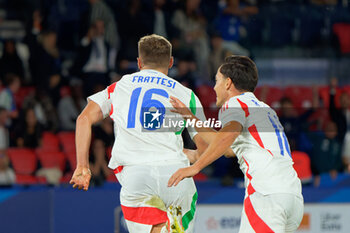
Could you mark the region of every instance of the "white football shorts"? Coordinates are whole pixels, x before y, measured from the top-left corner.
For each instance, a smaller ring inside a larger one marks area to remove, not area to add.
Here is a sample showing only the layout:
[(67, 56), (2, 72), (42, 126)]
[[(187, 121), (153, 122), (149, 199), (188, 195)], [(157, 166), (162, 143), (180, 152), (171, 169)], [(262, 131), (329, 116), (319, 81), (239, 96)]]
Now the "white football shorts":
[(118, 168), (117, 178), (122, 186), (120, 194), (121, 207), (130, 233), (149, 233), (154, 225), (166, 223), (167, 232), (189, 233), (193, 233), (196, 202), (198, 197), (195, 185), (192, 178), (184, 179), (176, 187), (168, 187), (167, 184), (170, 177), (174, 173), (179, 169), (188, 166), (188, 164), (180, 163), (175, 164), (159, 165), (140, 165), (124, 166), (122, 169)]
[(297, 230), (303, 217), (304, 207), (303, 199), (293, 194), (277, 194), (263, 195), (257, 192), (255, 192), (244, 199), (244, 205), (242, 213), (241, 224), (239, 232), (242, 233), (291, 233)]

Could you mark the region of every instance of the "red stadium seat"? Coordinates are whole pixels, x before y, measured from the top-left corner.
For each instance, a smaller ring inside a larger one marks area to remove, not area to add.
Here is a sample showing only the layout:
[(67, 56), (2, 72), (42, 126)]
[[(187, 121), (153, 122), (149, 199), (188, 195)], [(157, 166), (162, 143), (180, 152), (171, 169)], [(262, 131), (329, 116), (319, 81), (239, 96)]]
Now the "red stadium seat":
[(61, 98), (68, 96), (72, 95), (71, 94), (71, 91), (69, 86), (64, 86), (60, 88), (60, 94)]
[(38, 149), (36, 152), (38, 156), (40, 162), (43, 168), (54, 168), (56, 167), (63, 171), (65, 170), (66, 160), (66, 159), (63, 153), (58, 151), (54, 152), (55, 151), (47, 151)]
[[(16, 183), (19, 184), (24, 185), (28, 185), (37, 184), (39, 181), (40, 180), (36, 177), (32, 175), (26, 175), (20, 174), (16, 174)], [(43, 181), (42, 179), (40, 183), (45, 183), (44, 179)]]
[(344, 92), (348, 94), (349, 97), (350, 95), (350, 85), (347, 85), (343, 87), (342, 90)]
[[(319, 88), (319, 95), (323, 103), (324, 107), (329, 107), (329, 101), (330, 101), (329, 97), (330, 95), (329, 86), (324, 86)], [(335, 101), (336, 107), (340, 107), (340, 101), (341, 89), (339, 88), (337, 88), (335, 99)]]
[(350, 24), (348, 23), (335, 23), (333, 26), (333, 32), (337, 35), (340, 46), (340, 49), (343, 55), (344, 54), (350, 53)]
[(76, 159), (76, 153), (74, 152), (66, 152), (65, 154), (66, 158), (68, 161), (72, 171), (74, 171), (76, 167), (77, 162)]
[(312, 178), (311, 165), (309, 156), (304, 152), (298, 151), (293, 151), (292, 154), (292, 156), (294, 164), (293, 166), (296, 171), (298, 176), (300, 179), (302, 183), (306, 183), (310, 182)]
[(201, 173), (199, 173), (192, 178), (196, 181), (207, 181), (208, 179), (207, 175), (204, 175), (206, 174), (199, 172)]
[(48, 132), (44, 132), (42, 136), (42, 144), (41, 149), (42, 149), (46, 151), (59, 151), (60, 149), (60, 144), (58, 136), (57, 137), (54, 133)]
[(67, 132), (62, 132), (58, 133), (58, 137), (61, 144), (63, 148), (64, 152), (69, 153), (74, 152), (75, 154), (75, 135), (74, 131), (65, 131)]
[(14, 94), (16, 105), (19, 108), (21, 108), (23, 101), (27, 96), (34, 93), (35, 91), (35, 87), (22, 87)]
[(38, 179), (34, 176), (33, 175), (37, 167), (37, 159), (35, 154), (33, 150), (29, 149), (15, 148), (10, 148), (7, 152), (11, 162), (16, 174), (16, 182), (19, 184), (30, 184), (37, 183)]
[(72, 170), (71, 172), (69, 172), (65, 174), (60, 179), (60, 183), (69, 183), (70, 179), (71, 180), (73, 174)]
[(202, 104), (204, 108), (204, 112), (207, 118), (213, 118), (217, 119), (218, 117), (218, 110), (219, 110), (216, 106), (216, 94), (213, 88), (214, 87), (212, 87), (208, 85), (200, 85), (196, 90), (197, 95)]
[(316, 131), (323, 130), (326, 123), (330, 120), (330, 116), (329, 111), (327, 108), (320, 108), (315, 112), (308, 118), (308, 122), (311, 123), (311, 124), (309, 128), (310, 131)]
[(16, 173), (29, 175), (30, 174), (31, 174), (36, 170), (37, 166), (37, 159), (35, 154), (33, 150), (29, 149), (25, 149), (11, 148), (12, 149), (8, 149), (8, 154), (14, 169)]
[(299, 110), (298, 111), (312, 106), (313, 94), (313, 92), (312, 87), (302, 86), (290, 86), (284, 89), (285, 97), (286, 97), (290, 98), (293, 103), (294, 107), (295, 107)]
[(210, 107), (211, 105), (216, 103), (216, 94), (213, 88), (214, 87), (212, 87), (208, 85), (200, 85), (196, 90), (196, 92), (204, 108), (205, 107)]
[[(270, 106), (274, 108), (278, 107), (280, 99), (284, 96), (284, 93), (282, 89), (278, 87), (268, 86), (257, 87), (254, 93), (258, 99), (264, 102)], [(266, 91), (265, 96), (262, 95), (264, 95), (263, 91)]]

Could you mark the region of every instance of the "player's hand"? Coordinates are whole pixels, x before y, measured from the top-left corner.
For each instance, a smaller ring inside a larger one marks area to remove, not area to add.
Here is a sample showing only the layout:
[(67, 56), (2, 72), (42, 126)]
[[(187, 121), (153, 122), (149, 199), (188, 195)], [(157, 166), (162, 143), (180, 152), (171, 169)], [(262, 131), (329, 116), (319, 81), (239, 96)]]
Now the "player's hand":
[(72, 184), (74, 189), (75, 188), (82, 189), (86, 191), (88, 190), (89, 185), (91, 177), (91, 172), (89, 168), (87, 167), (77, 167), (74, 172), (72, 177), (70, 181), (70, 184)]
[(174, 108), (169, 111), (177, 113), (181, 115), (182, 115), (183, 118), (188, 119), (192, 117), (193, 115), (189, 108), (182, 102), (180, 100), (173, 96), (170, 96), (170, 102)]
[(171, 177), (168, 182), (168, 187), (175, 186), (182, 180), (185, 178), (189, 178), (194, 176), (194, 175), (198, 174), (200, 170), (196, 169), (196, 167), (192, 165), (193, 166), (185, 167), (187, 168), (182, 168), (176, 171)]

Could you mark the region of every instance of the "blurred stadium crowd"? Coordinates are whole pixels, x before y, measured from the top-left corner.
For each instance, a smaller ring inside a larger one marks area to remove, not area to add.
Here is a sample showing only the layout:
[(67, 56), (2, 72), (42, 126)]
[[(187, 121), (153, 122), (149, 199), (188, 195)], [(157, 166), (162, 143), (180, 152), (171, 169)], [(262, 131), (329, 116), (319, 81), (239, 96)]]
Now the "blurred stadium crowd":
[[(207, 117), (216, 117), (215, 94), (212, 89), (216, 70), (227, 55), (236, 54), (254, 57), (269, 56), (268, 50), (275, 51), (274, 56), (286, 56), (285, 52), (278, 48), (293, 47), (299, 57), (349, 56), (350, 50), (350, 6), (348, 0), (260, 0), (222, 0), (216, 1), (204, 0), (43, 0), (0, 0), (0, 78), (1, 82), (0, 105), (0, 185), (46, 183), (55, 184), (68, 182), (75, 167), (75, 151), (74, 138), (75, 120), (86, 104), (86, 97), (119, 80), (124, 74), (136, 71), (137, 43), (140, 37), (154, 33), (165, 36), (173, 45), (175, 64), (168, 75), (196, 91), (206, 110)], [(290, 86), (286, 87), (258, 86), (255, 95), (275, 108), (290, 142), (296, 169), (305, 184), (311, 183), (318, 187), (320, 174), (327, 173), (335, 180), (339, 172), (350, 172), (350, 86), (338, 86), (337, 78), (330, 78), (330, 86)], [(114, 174), (106, 167), (114, 139), (112, 121), (107, 119), (94, 128), (90, 158), (94, 185), (101, 185), (105, 180), (115, 181)], [(224, 185), (232, 185), (234, 177), (242, 176), (237, 164), (223, 157), (198, 176), (196, 180), (205, 180), (212, 177), (220, 177)], [(185, 134), (185, 146), (193, 146)]]

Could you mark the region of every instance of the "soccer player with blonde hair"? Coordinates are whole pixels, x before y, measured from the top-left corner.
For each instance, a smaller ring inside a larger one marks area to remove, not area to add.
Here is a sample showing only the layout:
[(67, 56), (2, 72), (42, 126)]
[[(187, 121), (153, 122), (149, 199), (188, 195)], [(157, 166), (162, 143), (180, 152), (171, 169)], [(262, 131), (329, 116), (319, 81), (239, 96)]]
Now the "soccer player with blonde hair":
[[(104, 90), (88, 97), (89, 103), (77, 119), (76, 130), (77, 166), (71, 181), (74, 187), (87, 190), (91, 176), (89, 168), (88, 155), (91, 137), (91, 128), (93, 124), (109, 116), (113, 119), (116, 140), (113, 146), (109, 167), (113, 169), (122, 187), (120, 194), (121, 207), (130, 233), (193, 232), (195, 209), (197, 198), (196, 188), (193, 179), (188, 179), (175, 187), (167, 187), (167, 182), (173, 172), (180, 168), (189, 167), (189, 161), (183, 150), (183, 143), (181, 135), (183, 128), (176, 131), (161, 131), (164, 120), (171, 107), (169, 96), (175, 95), (179, 97), (197, 118), (205, 120), (205, 118), (201, 104), (193, 92), (175, 80), (167, 76), (169, 70), (173, 64), (171, 53), (172, 46), (165, 38), (157, 35), (150, 35), (141, 38), (138, 44), (139, 56), (137, 60), (140, 71), (132, 74), (124, 75), (120, 81), (112, 84)], [(206, 146), (196, 132), (192, 131), (190, 135), (200, 149)]]

